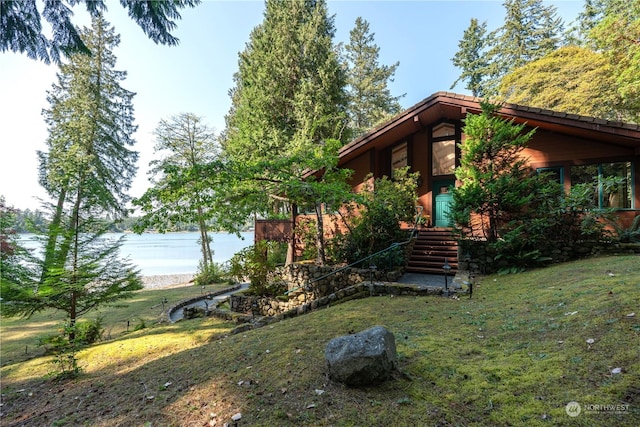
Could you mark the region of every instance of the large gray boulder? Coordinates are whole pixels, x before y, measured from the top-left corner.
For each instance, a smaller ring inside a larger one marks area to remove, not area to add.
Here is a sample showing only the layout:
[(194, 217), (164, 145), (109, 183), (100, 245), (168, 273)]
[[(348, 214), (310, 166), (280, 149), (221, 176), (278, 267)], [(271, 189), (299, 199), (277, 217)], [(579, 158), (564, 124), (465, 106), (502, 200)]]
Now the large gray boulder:
[(358, 333), (337, 337), (333, 339), (326, 345), (325, 354), (329, 376), (332, 379), (350, 386), (363, 386), (377, 384), (389, 378), (397, 366), (397, 356), (394, 335), (383, 326), (375, 326)]

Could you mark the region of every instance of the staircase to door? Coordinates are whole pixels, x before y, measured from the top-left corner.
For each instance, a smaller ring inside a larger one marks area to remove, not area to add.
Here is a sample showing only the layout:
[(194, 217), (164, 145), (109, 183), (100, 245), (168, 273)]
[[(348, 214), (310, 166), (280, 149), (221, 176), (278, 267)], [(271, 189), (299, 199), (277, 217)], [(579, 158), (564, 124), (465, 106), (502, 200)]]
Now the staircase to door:
[(451, 267), (451, 274), (454, 275), (457, 270), (458, 264), (458, 244), (450, 229), (446, 228), (430, 228), (425, 230), (420, 230), (413, 248), (406, 270), (408, 272), (427, 274), (444, 274), (443, 267), (445, 259)]

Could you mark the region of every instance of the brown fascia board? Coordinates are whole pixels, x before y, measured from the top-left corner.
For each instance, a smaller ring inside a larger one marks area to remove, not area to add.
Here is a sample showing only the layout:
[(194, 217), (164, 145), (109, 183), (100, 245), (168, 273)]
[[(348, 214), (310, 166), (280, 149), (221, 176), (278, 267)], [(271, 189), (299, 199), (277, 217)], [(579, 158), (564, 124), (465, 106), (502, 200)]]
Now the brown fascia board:
[[(520, 123), (528, 122), (531, 126), (545, 128), (550, 125), (562, 128), (569, 133), (595, 132), (617, 138), (622, 138), (626, 142), (625, 146), (640, 146), (640, 125), (627, 123), (610, 121), (594, 117), (576, 115), (562, 112), (515, 104), (504, 103), (498, 110), (498, 114), (504, 117)], [(454, 106), (467, 113), (479, 113), (481, 109), (481, 98), (454, 93), (441, 91), (434, 94), (415, 104), (393, 118), (377, 126), (370, 131), (342, 147), (339, 151), (339, 158), (344, 158), (358, 151), (372, 141), (399, 125), (418, 116), (423, 112), (437, 105)]]
[[(460, 104), (471, 103), (475, 109), (479, 110), (479, 103), (476, 98), (447, 92), (437, 92), (404, 111), (393, 118), (377, 126), (368, 132), (360, 136), (344, 146), (339, 151), (339, 156), (342, 158), (352, 153), (383, 134), (394, 128), (400, 124), (409, 120), (413, 120), (413, 117), (417, 116), (422, 112), (435, 105), (442, 104), (448, 104), (463, 107), (467, 106)], [(460, 102), (464, 99), (465, 103)]]

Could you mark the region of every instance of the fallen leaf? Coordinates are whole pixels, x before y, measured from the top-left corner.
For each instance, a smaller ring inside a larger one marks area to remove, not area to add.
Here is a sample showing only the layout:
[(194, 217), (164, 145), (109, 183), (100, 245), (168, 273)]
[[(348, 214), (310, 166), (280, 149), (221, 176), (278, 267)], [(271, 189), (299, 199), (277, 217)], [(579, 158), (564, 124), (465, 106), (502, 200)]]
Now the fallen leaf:
[(635, 312), (633, 312), (626, 315), (627, 318), (631, 318), (635, 316)]
[(324, 390), (316, 389), (315, 390), (315, 394), (320, 395), (321, 395), (325, 392)]
[(307, 405), (306, 409), (311, 409), (316, 407), (316, 405), (314, 404), (310, 404), (308, 405)]

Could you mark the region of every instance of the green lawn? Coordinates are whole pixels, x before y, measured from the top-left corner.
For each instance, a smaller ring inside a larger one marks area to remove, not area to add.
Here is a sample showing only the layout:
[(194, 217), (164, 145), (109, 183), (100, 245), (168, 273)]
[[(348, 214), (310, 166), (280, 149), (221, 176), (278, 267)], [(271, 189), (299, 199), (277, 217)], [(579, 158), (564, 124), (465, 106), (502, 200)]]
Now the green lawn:
[[(590, 259), (514, 275), (485, 277), (475, 289), (473, 298), (447, 299), (440, 297), (377, 297), (351, 301), (240, 334), (224, 336), (234, 325), (213, 319), (186, 321), (171, 325), (153, 323), (163, 309), (157, 305), (169, 291), (142, 291), (127, 309), (104, 313), (112, 338), (82, 351), (78, 357), (84, 372), (78, 380), (62, 382), (43, 378), (51, 368), (48, 357), (40, 356), (34, 346), (25, 357), (25, 344), (30, 348), (38, 335), (54, 329), (56, 319), (46, 314), (28, 321), (2, 319), (2, 401), (0, 425), (179, 426), (223, 425), (236, 413), (242, 413), (241, 425), (262, 426), (598, 426), (640, 426), (640, 256), (619, 256)], [(374, 388), (346, 388), (327, 379), (324, 363), (324, 347), (331, 338), (381, 324), (395, 334), (401, 370), (396, 378)], [(127, 333), (123, 325), (127, 319), (143, 318), (148, 328)], [(200, 290), (186, 288), (171, 290), (170, 298), (180, 299)], [(582, 411), (577, 417), (567, 416), (566, 405), (573, 401), (580, 403)]]

